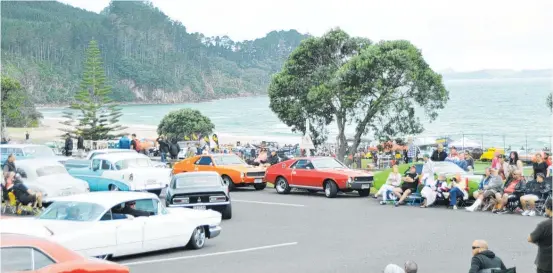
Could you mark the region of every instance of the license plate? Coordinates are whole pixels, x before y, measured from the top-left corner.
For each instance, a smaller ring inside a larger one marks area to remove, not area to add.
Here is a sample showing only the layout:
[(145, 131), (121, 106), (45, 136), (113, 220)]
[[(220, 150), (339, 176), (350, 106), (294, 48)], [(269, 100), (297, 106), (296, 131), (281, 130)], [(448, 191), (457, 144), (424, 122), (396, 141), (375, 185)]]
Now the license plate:
[(260, 178), (256, 178), (255, 180), (254, 178), (254, 183), (262, 183), (262, 179)]
[(193, 209), (198, 210), (206, 210), (206, 206), (193, 206)]
[(148, 180), (147, 181), (148, 186), (149, 185), (155, 184), (158, 182), (154, 179), (150, 179)]
[(361, 184), (361, 189), (369, 189), (370, 188), (370, 184), (363, 184), (362, 186)]

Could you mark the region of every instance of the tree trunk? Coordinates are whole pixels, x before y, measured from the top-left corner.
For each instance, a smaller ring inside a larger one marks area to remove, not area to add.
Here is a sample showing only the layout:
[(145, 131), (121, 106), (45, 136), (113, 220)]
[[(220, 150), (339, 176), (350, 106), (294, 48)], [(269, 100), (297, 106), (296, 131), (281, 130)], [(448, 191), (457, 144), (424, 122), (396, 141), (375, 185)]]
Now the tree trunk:
[(336, 119), (338, 127), (338, 131), (337, 142), (338, 151), (336, 157), (339, 161), (343, 161), (348, 147), (347, 140), (345, 134), (345, 125), (346, 121), (345, 117), (340, 114), (336, 114)]

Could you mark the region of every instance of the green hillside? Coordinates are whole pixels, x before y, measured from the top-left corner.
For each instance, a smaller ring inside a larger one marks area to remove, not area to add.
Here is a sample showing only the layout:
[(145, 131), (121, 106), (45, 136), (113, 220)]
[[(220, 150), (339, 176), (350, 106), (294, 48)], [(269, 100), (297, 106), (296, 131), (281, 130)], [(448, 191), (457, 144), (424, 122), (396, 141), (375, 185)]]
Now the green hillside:
[(172, 20), (148, 2), (114, 1), (99, 14), (87, 11), (57, 2), (11, 1), (1, 1), (2, 71), (20, 81), (37, 104), (60, 104), (70, 101), (79, 86), (85, 49), (91, 39), (98, 40), (102, 53), (106, 72), (113, 89), (113, 99), (124, 102), (178, 102), (265, 93), (272, 74), (278, 71), (290, 52), (307, 36), (294, 31), (273, 31), (262, 38), (251, 41), (236, 42), (227, 37), (206, 37), (199, 33), (189, 33), (181, 23)]

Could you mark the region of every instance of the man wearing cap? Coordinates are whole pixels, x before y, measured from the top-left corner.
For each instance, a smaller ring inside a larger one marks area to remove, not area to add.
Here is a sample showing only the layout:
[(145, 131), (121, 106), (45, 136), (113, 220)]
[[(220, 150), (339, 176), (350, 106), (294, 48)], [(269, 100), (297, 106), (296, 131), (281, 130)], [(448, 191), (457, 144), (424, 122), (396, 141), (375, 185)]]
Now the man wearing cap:
[[(545, 177), (542, 173), (538, 173), (536, 179), (529, 182), (525, 185), (524, 190), (524, 195), (520, 197), (520, 200), (523, 211), (522, 216), (535, 216), (535, 202), (540, 199), (551, 193), (551, 184), (544, 181)], [(514, 173), (521, 171), (518, 170)]]
[(150, 216), (150, 213), (145, 211), (139, 210), (136, 209), (136, 202), (134, 201), (129, 201), (131, 202), (126, 202), (124, 208), (120, 210), (122, 211), (120, 213), (124, 214), (128, 214), (134, 216), (134, 217), (147, 216), (145, 217)]

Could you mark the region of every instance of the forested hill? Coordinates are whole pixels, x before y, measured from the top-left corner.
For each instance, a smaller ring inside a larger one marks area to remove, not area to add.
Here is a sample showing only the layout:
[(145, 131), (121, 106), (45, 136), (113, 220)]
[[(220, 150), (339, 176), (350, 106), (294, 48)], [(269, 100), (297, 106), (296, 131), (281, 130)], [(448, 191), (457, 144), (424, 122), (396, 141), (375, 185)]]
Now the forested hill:
[(85, 50), (91, 38), (97, 40), (102, 52), (106, 73), (113, 89), (113, 98), (121, 102), (138, 101), (167, 103), (264, 93), (272, 74), (278, 71), (289, 54), (308, 35), (303, 35), (294, 30), (286, 31), (273, 31), (262, 38), (251, 41), (236, 42), (227, 37), (206, 37), (199, 33), (189, 33), (180, 22), (172, 20), (148, 2), (124, 1), (115, 1), (98, 14), (57, 2), (43, 1), (1, 1), (1, 24), (2, 72), (18, 79), (37, 104), (60, 104), (70, 102), (80, 83)]

